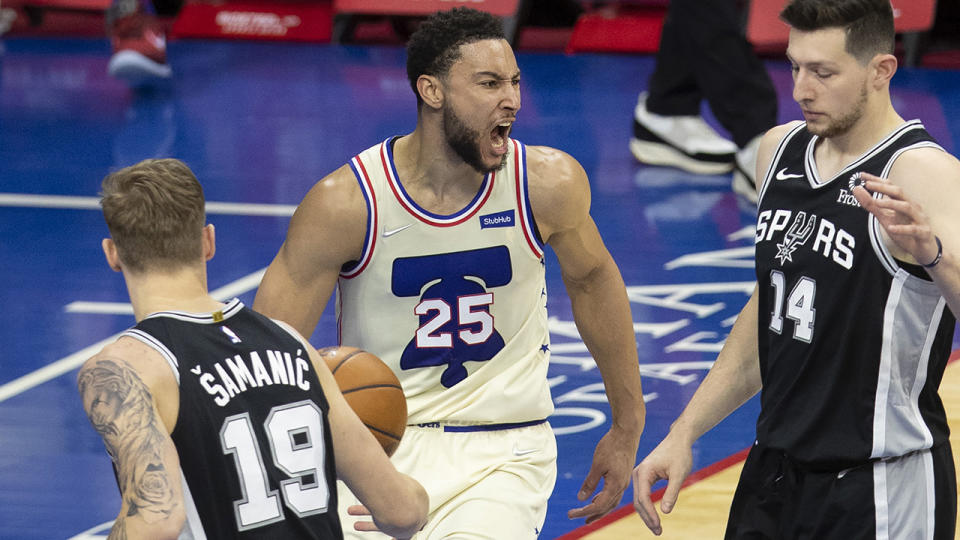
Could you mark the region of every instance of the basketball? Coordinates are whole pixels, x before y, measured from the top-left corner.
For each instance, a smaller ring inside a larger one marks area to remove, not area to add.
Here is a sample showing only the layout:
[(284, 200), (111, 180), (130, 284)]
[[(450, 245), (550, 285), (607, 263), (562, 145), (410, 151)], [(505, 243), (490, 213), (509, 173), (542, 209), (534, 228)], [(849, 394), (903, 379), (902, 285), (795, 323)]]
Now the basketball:
[(405, 429), (407, 418), (407, 405), (400, 382), (390, 368), (375, 355), (354, 347), (343, 346), (322, 348), (318, 351), (333, 374), (336, 381), (348, 404), (379, 442), (388, 456), (393, 454), (398, 446)]

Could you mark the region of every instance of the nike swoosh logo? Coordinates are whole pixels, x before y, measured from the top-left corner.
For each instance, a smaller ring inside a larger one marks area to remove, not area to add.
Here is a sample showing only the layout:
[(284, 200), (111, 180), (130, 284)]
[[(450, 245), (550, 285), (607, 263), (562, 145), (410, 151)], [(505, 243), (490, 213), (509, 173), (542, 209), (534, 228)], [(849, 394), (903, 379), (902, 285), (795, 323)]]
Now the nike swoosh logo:
[(201, 369), (199, 365), (194, 368), (190, 369), (190, 371), (196, 375), (200, 375), (201, 373)]
[(787, 168), (784, 168), (777, 172), (775, 176), (777, 180), (785, 180), (797, 178), (802, 178), (805, 176), (801, 174), (786, 174)]
[(398, 233), (414, 225), (411, 223), (401, 227), (390, 230), (383, 230), (382, 237), (386, 238)]
[(525, 449), (521, 450), (515, 442), (513, 449), (513, 454), (518, 457), (534, 453), (539, 451), (539, 448)]

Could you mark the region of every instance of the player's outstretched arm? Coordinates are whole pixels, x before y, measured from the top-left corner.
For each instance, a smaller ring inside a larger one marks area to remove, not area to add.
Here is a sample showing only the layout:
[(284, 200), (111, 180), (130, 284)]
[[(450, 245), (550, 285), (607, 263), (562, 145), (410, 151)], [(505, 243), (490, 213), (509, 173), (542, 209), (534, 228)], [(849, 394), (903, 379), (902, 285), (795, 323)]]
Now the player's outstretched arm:
[(329, 421), (332, 434), (338, 478), (344, 481), (372, 516), (375, 526), (370, 528), (368, 523), (358, 522), (356, 526), (359, 530), (379, 530), (396, 538), (409, 538), (421, 529), (426, 522), (428, 507), (428, 495), (422, 486), (411, 477), (397, 471), (380, 445), (348, 405), (327, 366), (315, 350), (310, 349), (312, 362), (317, 372), (330, 406)]
[(676, 504), (680, 488), (690, 471), (692, 464), (692, 445), (701, 436), (760, 390), (761, 382), (758, 354), (758, 295), (755, 291), (739, 315), (715, 363), (680, 416), (673, 424), (667, 436), (634, 470), (634, 507), (650, 530), (659, 535), (662, 531), (660, 519), (651, 498), (651, 485), (662, 479), (668, 480), (668, 485), (661, 502), (661, 510), (668, 514)]
[[(143, 353), (123, 339), (110, 345), (83, 365), (78, 373), (78, 387), (85, 410), (93, 426), (103, 439), (106, 449), (112, 458), (121, 495), (121, 507), (109, 537), (129, 539), (142, 538), (161, 539), (178, 537), (185, 522), (185, 514), (180, 481), (180, 468), (176, 449), (160, 417), (154, 394), (148, 384), (153, 375), (142, 371), (142, 364), (135, 355)], [(159, 360), (161, 366), (166, 368), (165, 362)]]
[(311, 336), (336, 284), (339, 272), (344, 264), (360, 257), (366, 232), (367, 209), (355, 177), (349, 166), (343, 166), (313, 186), (299, 205), (290, 222), (285, 240), (278, 253), (267, 269), (256, 295), (253, 308), (269, 317), (287, 322), (305, 336)]
[[(651, 495), (652, 486), (659, 480), (668, 480), (660, 506), (664, 513), (670, 513), (678, 501), (680, 489), (692, 469), (692, 446), (697, 439), (759, 391), (761, 387), (758, 348), (758, 296), (756, 290), (740, 313), (714, 365), (664, 439), (633, 471), (633, 506), (648, 527), (656, 535), (662, 534), (662, 524)], [(756, 175), (759, 183), (765, 177), (774, 153), (781, 140), (797, 123), (790, 123), (770, 129), (764, 136), (759, 147)]]
[[(550, 245), (558, 257), (562, 276), (572, 305), (575, 322), (582, 338), (601, 372), (612, 413), (612, 427), (597, 444), (591, 468), (578, 494), (578, 499), (590, 503), (567, 513), (570, 518), (586, 518), (587, 523), (595, 521), (616, 507), (628, 485), (645, 419), (645, 414), (632, 318), (623, 279), (612, 257), (604, 245), (596, 226), (589, 213), (590, 191), (586, 173), (575, 159), (561, 151), (545, 147), (528, 147), (528, 169), (531, 203), (538, 229), (544, 241)], [(593, 496), (602, 478), (603, 489)]]
[[(888, 247), (896, 258), (927, 265), (934, 263), (927, 271), (937, 285), (953, 313), (960, 313), (960, 221), (957, 211), (960, 206), (960, 160), (936, 148), (919, 148), (904, 153), (894, 163), (887, 180), (865, 173), (861, 173), (866, 182), (864, 186), (855, 188), (853, 192), (861, 206), (875, 216), (883, 229)], [(873, 198), (872, 193), (882, 194), (883, 198)]]

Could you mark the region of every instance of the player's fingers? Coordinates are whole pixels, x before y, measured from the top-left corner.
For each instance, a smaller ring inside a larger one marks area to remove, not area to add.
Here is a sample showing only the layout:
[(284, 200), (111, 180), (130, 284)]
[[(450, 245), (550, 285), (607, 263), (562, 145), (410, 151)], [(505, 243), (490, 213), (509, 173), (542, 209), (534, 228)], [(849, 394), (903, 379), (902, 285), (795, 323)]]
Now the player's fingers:
[(357, 504), (359, 505), (352, 505), (348, 506), (347, 511), (348, 515), (359, 516), (368, 516), (372, 514), (370, 512), (365, 506)]
[(614, 488), (605, 482), (604, 488), (594, 498), (591, 504), (586, 507), (587, 515), (586, 523), (590, 523), (593, 521), (602, 517), (614, 509), (620, 499), (622, 491)]
[(654, 478), (650, 478), (647, 472), (643, 469), (642, 465), (633, 470), (633, 507), (647, 527), (656, 535), (660, 535), (662, 531), (660, 523), (659, 515), (652, 500), (650, 491), (652, 484), (657, 480)]
[(920, 219), (915, 206), (908, 202), (887, 197), (880, 199), (876, 199), (871, 196), (867, 190), (860, 186), (854, 189), (853, 193), (858, 202), (864, 209), (873, 214), (883, 222), (888, 225), (892, 220), (897, 219), (899, 214), (900, 219), (907, 218), (914, 221), (918, 221)]
[(583, 501), (587, 500), (594, 492), (602, 475), (601, 473), (597, 471), (596, 467), (592, 465), (590, 470), (581, 487), (577, 495), (578, 500)]
[(605, 515), (611, 511), (615, 505), (605, 501), (598, 503), (596, 497), (589, 505), (568, 511), (568, 518), (573, 519), (585, 518), (585, 523), (589, 524)]
[(584, 518), (590, 516), (594, 512), (596, 497), (594, 497), (587, 505), (569, 510), (567, 514), (569, 519), (573, 519)]
[(870, 192), (878, 192), (891, 197), (902, 198), (903, 193), (900, 187), (888, 181), (883, 180), (878, 177), (864, 173), (861, 174), (864, 180), (863, 186)]
[(856, 186), (852, 192), (857, 201), (865, 210), (870, 211), (875, 205), (876, 201), (868, 190), (862, 186)]
[(359, 531), (363, 531), (367, 532), (374, 531), (379, 531), (379, 528), (371, 521), (358, 521), (354, 523), (354, 530)]
[(661, 500), (661, 510), (666, 514), (672, 511), (678, 499), (681, 486), (681, 482), (672, 478), (668, 480), (668, 484), (664, 492), (664, 494)]
[(927, 238), (932, 234), (930, 228), (927, 226), (923, 226), (912, 223), (906, 224), (891, 224), (886, 227), (889, 234), (901, 237), (911, 236), (917, 239)]
[(905, 213), (911, 210), (912, 205), (911, 203), (901, 199), (897, 199), (889, 197), (885, 197), (880, 199), (872, 199), (875, 206), (896, 211)]

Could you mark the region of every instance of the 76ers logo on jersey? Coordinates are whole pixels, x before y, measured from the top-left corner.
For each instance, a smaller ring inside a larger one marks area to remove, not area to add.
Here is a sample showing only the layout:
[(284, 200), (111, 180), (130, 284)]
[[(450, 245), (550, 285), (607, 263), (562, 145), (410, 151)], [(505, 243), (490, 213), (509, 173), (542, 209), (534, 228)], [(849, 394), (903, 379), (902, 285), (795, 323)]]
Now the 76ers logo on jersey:
[(447, 365), (441, 376), (441, 384), (448, 388), (464, 380), (468, 374), (463, 364), (468, 361), (488, 361), (504, 348), (504, 340), (495, 327), (490, 308), (494, 301), (494, 294), (487, 289), (507, 285), (512, 280), (512, 270), (508, 248), (503, 246), (468, 251), (398, 259), (394, 261), (391, 287), (394, 294), (399, 297), (419, 296), (420, 300), (413, 310), (419, 318), (419, 325), (415, 335), (403, 351), (400, 361), (401, 370)]

